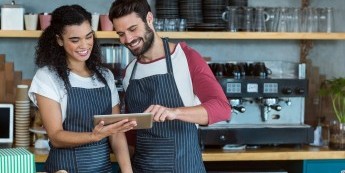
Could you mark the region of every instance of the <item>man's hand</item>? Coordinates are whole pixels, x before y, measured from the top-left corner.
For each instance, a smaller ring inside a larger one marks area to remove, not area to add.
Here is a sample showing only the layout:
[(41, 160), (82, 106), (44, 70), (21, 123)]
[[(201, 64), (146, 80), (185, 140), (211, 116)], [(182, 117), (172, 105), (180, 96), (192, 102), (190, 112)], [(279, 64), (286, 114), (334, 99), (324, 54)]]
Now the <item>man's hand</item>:
[(172, 108), (168, 108), (160, 105), (151, 105), (143, 112), (146, 113), (152, 113), (153, 115), (153, 120), (157, 122), (163, 122), (167, 120), (173, 120), (177, 118), (177, 109)]

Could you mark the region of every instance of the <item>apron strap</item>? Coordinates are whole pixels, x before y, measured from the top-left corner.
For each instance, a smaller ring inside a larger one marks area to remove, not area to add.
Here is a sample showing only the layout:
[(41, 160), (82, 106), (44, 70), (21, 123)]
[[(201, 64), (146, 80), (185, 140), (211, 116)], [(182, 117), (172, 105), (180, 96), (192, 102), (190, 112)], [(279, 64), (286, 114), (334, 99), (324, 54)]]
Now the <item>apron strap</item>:
[(172, 62), (171, 61), (170, 50), (169, 46), (168, 39), (166, 36), (164, 39), (163, 37), (163, 42), (165, 54), (166, 59), (167, 69), (168, 73), (173, 74)]
[(139, 60), (137, 60), (134, 65), (130, 78), (131, 81), (134, 77), (137, 65), (138, 61)]

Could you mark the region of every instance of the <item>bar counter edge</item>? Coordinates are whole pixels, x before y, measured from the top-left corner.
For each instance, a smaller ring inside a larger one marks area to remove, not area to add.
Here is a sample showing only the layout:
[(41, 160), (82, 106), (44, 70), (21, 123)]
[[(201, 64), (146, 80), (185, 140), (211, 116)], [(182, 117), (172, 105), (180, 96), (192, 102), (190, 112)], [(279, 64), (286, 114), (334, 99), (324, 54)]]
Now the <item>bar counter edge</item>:
[[(253, 149), (235, 150), (227, 150), (211, 148), (209, 149), (207, 148), (202, 151), (202, 157), (205, 162), (220, 161), (254, 161), (281, 160), (303, 160), (326, 159), (345, 159), (345, 151), (333, 150), (328, 149), (328, 147), (316, 147), (305, 145), (297, 147), (263, 147)], [(48, 156), (49, 151), (46, 149), (36, 149), (31, 146), (28, 150), (34, 154), (36, 163), (40, 163), (45, 162)], [(116, 162), (116, 158), (112, 152), (110, 156), (112, 162)]]

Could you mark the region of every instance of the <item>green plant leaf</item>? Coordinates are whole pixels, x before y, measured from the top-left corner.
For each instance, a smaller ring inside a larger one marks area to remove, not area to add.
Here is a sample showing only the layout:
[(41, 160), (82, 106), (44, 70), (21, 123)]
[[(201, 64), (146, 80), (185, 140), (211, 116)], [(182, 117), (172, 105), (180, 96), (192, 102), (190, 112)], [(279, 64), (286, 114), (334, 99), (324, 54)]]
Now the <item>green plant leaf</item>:
[(319, 93), (322, 96), (330, 96), (332, 100), (332, 103), (333, 109), (339, 122), (344, 123), (345, 123), (345, 78), (339, 77), (340, 78), (335, 78), (330, 80), (326, 80), (321, 86)]

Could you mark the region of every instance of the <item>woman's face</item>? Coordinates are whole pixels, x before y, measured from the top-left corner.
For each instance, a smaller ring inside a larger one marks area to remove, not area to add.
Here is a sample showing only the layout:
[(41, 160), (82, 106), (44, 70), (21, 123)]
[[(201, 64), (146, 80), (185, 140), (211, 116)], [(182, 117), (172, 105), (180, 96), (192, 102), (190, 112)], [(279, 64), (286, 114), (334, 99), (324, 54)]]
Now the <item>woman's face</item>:
[(93, 42), (94, 37), (92, 29), (90, 24), (87, 20), (80, 25), (74, 25), (66, 26), (62, 35), (62, 37), (57, 37), (58, 45), (63, 46), (66, 52), (68, 62), (85, 62), (90, 56), (93, 47), (94, 41)]

